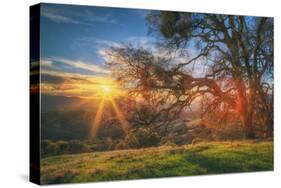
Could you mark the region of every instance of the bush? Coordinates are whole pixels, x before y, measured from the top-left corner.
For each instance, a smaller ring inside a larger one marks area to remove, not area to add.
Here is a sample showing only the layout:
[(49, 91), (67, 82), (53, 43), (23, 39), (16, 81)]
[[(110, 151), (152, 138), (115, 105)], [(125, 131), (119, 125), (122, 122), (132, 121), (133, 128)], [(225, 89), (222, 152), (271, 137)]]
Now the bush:
[(95, 151), (100, 151), (111, 150), (115, 149), (118, 141), (114, 140), (110, 137), (106, 137), (108, 138), (101, 139), (97, 138), (92, 141), (90, 146), (90, 150)]
[(90, 150), (89, 145), (84, 141), (77, 140), (65, 141), (56, 141), (46, 140), (42, 140), (41, 143), (41, 155), (42, 157), (46, 157), (56, 155), (67, 154), (78, 153), (89, 152)]
[(159, 135), (158, 134), (158, 133), (152, 131), (151, 129), (147, 128), (140, 128), (136, 133), (136, 137), (141, 148), (142, 147), (147, 147), (156, 146), (160, 143), (161, 139)]
[(201, 142), (205, 142), (207, 141), (201, 138), (195, 138), (192, 140), (192, 144), (203, 143)]
[(69, 147), (68, 142), (64, 141), (59, 141), (57, 142), (56, 143), (58, 148), (57, 148), (59, 151), (59, 153), (68, 153), (69, 149)]
[(119, 142), (115, 147), (116, 150), (125, 149), (127, 148), (127, 146), (125, 142), (125, 141), (122, 140), (120, 141)]
[(173, 147), (177, 146), (177, 144), (170, 140), (168, 140), (164, 138), (164, 139), (161, 140), (160, 145), (170, 146)]
[(49, 140), (43, 140), (41, 143), (41, 156), (44, 157), (48, 156), (57, 155), (58, 151), (58, 147), (57, 144)]
[(89, 152), (90, 150), (88, 145), (86, 144), (85, 143), (85, 142), (78, 140), (71, 140), (71, 142), (70, 140), (68, 144), (69, 150), (68, 148), (69, 153), (78, 153)]
[(115, 149), (120, 149), (139, 148), (150, 147), (154, 146), (158, 146), (161, 140), (160, 136), (155, 132), (148, 128), (140, 128), (130, 132), (125, 138), (125, 139), (120, 141), (116, 146)]

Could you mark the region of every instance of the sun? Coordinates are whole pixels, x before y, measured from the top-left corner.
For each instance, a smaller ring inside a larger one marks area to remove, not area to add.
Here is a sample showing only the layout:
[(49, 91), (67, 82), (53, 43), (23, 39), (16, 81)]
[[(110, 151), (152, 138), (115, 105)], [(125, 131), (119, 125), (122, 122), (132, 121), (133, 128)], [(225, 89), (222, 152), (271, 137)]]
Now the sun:
[(91, 83), (83, 88), (81, 88), (87, 91), (88, 91), (90, 98), (94, 99), (109, 100), (112, 98), (116, 98), (127, 95), (126, 94), (126, 91), (121, 87), (119, 83), (114, 80), (114, 79), (106, 77), (98, 77), (93, 80), (94, 83)]
[(104, 99), (116, 98), (117, 97), (122, 95), (122, 91), (114, 81), (105, 79), (103, 80), (97, 85), (97, 89), (100, 97)]
[(107, 96), (108, 94), (108, 96), (113, 95), (113, 90), (112, 86), (108, 85), (100, 85), (101, 92), (102, 94)]

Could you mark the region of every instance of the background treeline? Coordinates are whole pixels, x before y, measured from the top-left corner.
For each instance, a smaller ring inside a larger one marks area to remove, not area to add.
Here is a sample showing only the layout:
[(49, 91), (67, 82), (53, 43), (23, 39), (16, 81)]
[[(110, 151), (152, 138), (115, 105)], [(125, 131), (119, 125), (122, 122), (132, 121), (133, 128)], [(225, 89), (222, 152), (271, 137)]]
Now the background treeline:
[(187, 123), (179, 121), (173, 122), (168, 126), (165, 135), (161, 129), (157, 129), (138, 127), (132, 128), (127, 135), (119, 134), (122, 130), (115, 129), (115, 131), (107, 131), (109, 127), (105, 125), (100, 128), (96, 137), (91, 140), (90, 138), (67, 140), (57, 140), (45, 139), (41, 141), (41, 151), (42, 157), (45, 157), (57, 155), (71, 154), (91, 152), (111, 150), (130, 149), (134, 149), (150, 147), (154, 147), (162, 145), (168, 145), (172, 146), (188, 144), (211, 141), (234, 140), (242, 140), (244, 135), (242, 126), (238, 124), (233, 125), (229, 124), (225, 124), (224, 126), (219, 126), (211, 125), (199, 119), (195, 119)]
[(159, 135), (147, 129), (141, 129), (134, 133), (132, 132), (123, 139), (118, 140), (114, 140), (110, 137), (103, 139), (97, 139), (93, 142), (88, 140), (67, 140), (69, 141), (61, 140), (57, 141), (47, 140), (41, 140), (41, 156), (46, 157), (55, 155), (70, 154), (90, 152), (97, 151), (101, 151), (119, 149), (141, 148), (155, 146), (160, 146), (161, 139)]
[(87, 143), (87, 142), (79, 140), (61, 141), (42, 140), (41, 143), (41, 157), (45, 157), (49, 156), (65, 154), (73, 154), (78, 153), (89, 152), (90, 150), (89, 146)]

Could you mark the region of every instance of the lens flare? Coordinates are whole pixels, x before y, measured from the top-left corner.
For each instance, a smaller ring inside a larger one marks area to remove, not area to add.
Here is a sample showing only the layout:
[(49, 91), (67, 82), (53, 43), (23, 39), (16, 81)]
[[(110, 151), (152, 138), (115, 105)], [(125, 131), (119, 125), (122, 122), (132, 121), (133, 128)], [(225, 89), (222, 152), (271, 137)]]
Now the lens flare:
[(129, 129), (129, 125), (122, 112), (118, 107), (116, 103), (113, 98), (110, 98), (111, 103), (116, 114), (119, 121), (120, 121), (121, 127), (126, 134), (127, 134)]
[(102, 116), (104, 107), (104, 103), (105, 101), (106, 100), (102, 99), (98, 107), (98, 109), (95, 116), (94, 121), (91, 127), (90, 134), (90, 140), (91, 138), (95, 138), (95, 137), (97, 133), (97, 131), (100, 125), (101, 119), (102, 121)]

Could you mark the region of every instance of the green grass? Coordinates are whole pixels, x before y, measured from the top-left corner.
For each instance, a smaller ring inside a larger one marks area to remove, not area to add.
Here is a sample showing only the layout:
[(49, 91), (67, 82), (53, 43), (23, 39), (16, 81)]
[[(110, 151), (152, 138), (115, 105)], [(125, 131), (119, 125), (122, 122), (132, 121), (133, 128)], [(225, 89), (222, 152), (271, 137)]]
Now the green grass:
[(95, 181), (116, 180), (130, 179), (149, 178), (161, 177), (182, 176), (210, 174), (225, 173), (241, 172), (262, 171), (273, 170), (273, 145), (272, 141), (236, 141), (234, 142), (220, 142), (200, 143), (193, 145), (188, 145), (176, 147), (164, 146), (144, 149), (111, 151), (80, 154), (55, 156), (42, 159), (41, 164), (41, 183), (44, 184), (79, 182)]

